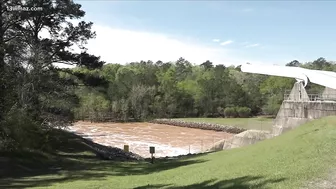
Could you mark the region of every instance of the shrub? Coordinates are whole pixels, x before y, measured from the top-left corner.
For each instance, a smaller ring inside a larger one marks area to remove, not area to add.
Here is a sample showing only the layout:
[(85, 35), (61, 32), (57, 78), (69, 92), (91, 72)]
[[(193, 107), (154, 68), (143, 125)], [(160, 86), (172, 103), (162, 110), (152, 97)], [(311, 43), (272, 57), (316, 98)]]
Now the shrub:
[(249, 117), (251, 113), (251, 109), (247, 107), (237, 107), (236, 109), (239, 117), (244, 118), (245, 118)]
[(224, 112), (224, 108), (220, 107), (217, 108), (217, 113), (222, 117), (226, 116), (225, 115)]
[(224, 109), (224, 113), (225, 117), (237, 117), (237, 112), (235, 107), (228, 107)]
[(275, 96), (273, 96), (269, 98), (266, 105), (262, 108), (263, 113), (269, 115), (274, 115), (276, 116), (281, 106), (281, 104), (282, 102), (278, 100), (279, 99)]
[(10, 112), (5, 115), (4, 119), (1, 123), (0, 136), (0, 146), (1, 150), (6, 150), (11, 151), (9, 150), (24, 149), (41, 149), (45, 147), (44, 144), (46, 144), (46, 137), (45, 133), (46, 131), (42, 129), (41, 122), (35, 121), (29, 116), (25, 110), (17, 108), (18, 107), (13, 107)]

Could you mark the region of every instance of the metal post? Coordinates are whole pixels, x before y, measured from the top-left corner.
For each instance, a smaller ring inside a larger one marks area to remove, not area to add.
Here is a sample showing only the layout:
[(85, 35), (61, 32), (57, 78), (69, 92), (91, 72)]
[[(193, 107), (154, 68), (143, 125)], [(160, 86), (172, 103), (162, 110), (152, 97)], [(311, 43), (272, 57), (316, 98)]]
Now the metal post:
[(149, 149), (149, 150), (151, 154), (151, 162), (153, 165), (154, 161), (154, 157), (153, 155), (155, 152), (155, 147), (151, 146)]
[(129, 145), (124, 145), (124, 150), (125, 152), (129, 152)]

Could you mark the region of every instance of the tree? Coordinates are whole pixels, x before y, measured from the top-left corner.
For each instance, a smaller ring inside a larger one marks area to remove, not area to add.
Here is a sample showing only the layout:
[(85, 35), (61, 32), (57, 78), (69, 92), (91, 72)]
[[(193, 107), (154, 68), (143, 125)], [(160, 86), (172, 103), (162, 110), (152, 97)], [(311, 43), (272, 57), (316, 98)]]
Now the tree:
[(150, 107), (151, 102), (153, 102), (155, 93), (155, 88), (153, 87), (148, 87), (141, 85), (135, 85), (137, 86), (133, 86), (130, 95), (130, 99), (132, 107), (133, 116), (134, 118), (139, 120), (148, 118), (150, 114), (152, 111)]
[(207, 70), (208, 69), (209, 69), (213, 68), (213, 63), (208, 60), (201, 64), (202, 67)]
[[(115, 64), (110, 64), (104, 65), (102, 69), (97, 69), (91, 70), (84, 68), (77, 68), (76, 72), (83, 74), (83, 78), (88, 78), (92, 77), (100, 79), (108, 83), (97, 82), (95, 87), (86, 85), (86, 87), (104, 96), (109, 102), (110, 106), (108, 111), (115, 119), (124, 120), (134, 119), (141, 120), (152, 118), (182, 117), (209, 116), (214, 117), (223, 116), (226, 108), (235, 107), (241, 107), (241, 115), (246, 115), (251, 110), (251, 115), (256, 115), (260, 113), (276, 114), (283, 100), (284, 93), (288, 90), (292, 89), (295, 80), (290, 78), (276, 77), (241, 72), (238, 67), (233, 66), (227, 67), (223, 65), (218, 65), (205, 69), (203, 65), (198, 66), (194, 66), (186, 60), (182, 58), (174, 63), (170, 62), (163, 63), (163, 62), (154, 63), (150, 61), (133, 62), (125, 65)], [(305, 89), (316, 90), (315, 85), (309, 85)], [(300, 66), (308, 66), (312, 63), (305, 63)], [(300, 65), (294, 62), (290, 65)], [(83, 95), (87, 92), (80, 92), (78, 93)]]
[(286, 66), (295, 67), (300, 67), (301, 65), (301, 63), (299, 61), (295, 60), (292, 61), (286, 64)]
[[(10, 1), (0, 1), (1, 13), (1, 22), (0, 41), (1, 45), (0, 54), (0, 66), (2, 74), (1, 81), (11, 79), (16, 82), (4, 82), (1, 86), (0, 105), (4, 100), (4, 98), (9, 97), (6, 101), (5, 107), (0, 114), (0, 117), (6, 116), (13, 107), (24, 114), (43, 131), (49, 131), (46, 128), (53, 126), (63, 126), (73, 121), (72, 109), (73, 105), (77, 104), (78, 100), (73, 92), (75, 83), (66, 78), (60, 77), (59, 71), (72, 72), (55, 67), (55, 64), (62, 63), (89, 67), (91, 69), (99, 67), (104, 63), (99, 60), (99, 57), (95, 57), (86, 53), (84, 45), (88, 39), (95, 37), (95, 33), (91, 31), (92, 23), (80, 22), (75, 27), (69, 20), (82, 18), (85, 14), (80, 5), (68, 0), (42, 0)], [(7, 11), (6, 6), (16, 6), (16, 5), (32, 7), (42, 7), (43, 11)], [(74, 45), (78, 46), (83, 51), (80, 53), (74, 53), (69, 50)], [(47, 32), (51, 37), (45, 37), (41, 36), (41, 32)], [(10, 128), (8, 122), (6, 127)], [(16, 116), (19, 114), (10, 114)], [(2, 130), (3, 133), (8, 131)]]
[(290, 92), (295, 82), (295, 79), (274, 76), (270, 76), (265, 80), (261, 83), (260, 90), (261, 94), (265, 96), (263, 97), (266, 101), (267, 102), (263, 109), (265, 113), (275, 115), (278, 110), (283, 100), (284, 95), (286, 92)]
[(192, 66), (190, 62), (181, 57), (182, 58), (179, 58), (176, 62), (175, 67), (176, 65), (175, 71), (176, 69), (176, 78), (178, 81), (182, 81), (182, 80), (186, 79), (186, 78), (192, 71)]
[(3, 120), (6, 113), (13, 105), (13, 101), (11, 97), (15, 96), (14, 88), (12, 87), (15, 83), (14, 81), (15, 71), (19, 71), (14, 69), (12, 65), (8, 64), (10, 60), (13, 65), (14, 64), (14, 60), (18, 61), (20, 53), (22, 52), (21, 48), (21, 41), (16, 39), (16, 35), (17, 37), (19, 32), (15, 31), (19, 25), (23, 22), (20, 17), (20, 12), (12, 12), (10, 15), (6, 7), (13, 6), (15, 1), (0, 1), (0, 9), (1, 13), (0, 18), (0, 124), (2, 124), (1, 120)]
[(84, 109), (84, 112), (88, 113), (91, 121), (96, 120), (102, 120), (101, 115), (106, 115), (104, 114), (108, 111), (109, 105), (109, 101), (105, 99), (104, 95), (94, 91), (95, 92), (90, 92), (90, 93), (82, 97), (82, 112)]

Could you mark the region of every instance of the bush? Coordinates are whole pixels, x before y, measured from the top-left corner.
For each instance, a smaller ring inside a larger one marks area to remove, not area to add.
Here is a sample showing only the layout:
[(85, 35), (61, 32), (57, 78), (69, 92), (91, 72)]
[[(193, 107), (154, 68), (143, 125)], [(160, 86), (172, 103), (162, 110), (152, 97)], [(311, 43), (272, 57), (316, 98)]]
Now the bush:
[(244, 118), (245, 118), (249, 117), (251, 113), (251, 109), (247, 107), (237, 107), (236, 109), (239, 117)]
[(224, 113), (225, 117), (237, 117), (237, 115), (238, 115), (235, 107), (228, 107), (224, 109)]
[(276, 116), (281, 106), (281, 104), (282, 102), (278, 100), (279, 99), (275, 96), (273, 96), (269, 98), (266, 105), (262, 108), (263, 113), (267, 115), (272, 115)]
[(45, 133), (46, 131), (42, 129), (41, 122), (35, 121), (29, 116), (25, 110), (14, 107), (5, 115), (4, 119), (1, 123), (0, 136), (0, 149), (10, 151), (10, 150), (25, 149), (41, 149), (45, 147), (44, 144), (46, 144), (46, 137)]
[(247, 107), (228, 107), (224, 109), (224, 113), (225, 117), (232, 118), (237, 117), (246, 118), (250, 116), (251, 114), (251, 109)]
[(217, 108), (217, 113), (222, 117), (226, 116), (225, 115), (224, 112), (224, 108), (220, 107)]

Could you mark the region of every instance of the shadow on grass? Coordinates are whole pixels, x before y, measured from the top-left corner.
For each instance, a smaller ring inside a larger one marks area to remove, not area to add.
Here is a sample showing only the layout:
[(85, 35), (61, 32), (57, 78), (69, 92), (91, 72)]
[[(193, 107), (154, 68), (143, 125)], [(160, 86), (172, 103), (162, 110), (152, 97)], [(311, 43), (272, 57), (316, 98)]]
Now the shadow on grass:
[[(0, 152), (0, 188), (19, 188), (39, 186), (46, 186), (61, 182), (80, 180), (96, 180), (103, 179), (108, 176), (143, 175), (198, 163), (205, 162), (199, 158), (205, 154), (193, 155), (191, 160), (191, 157), (185, 157), (171, 160), (161, 159), (157, 159), (154, 164), (144, 161), (131, 161), (125, 162), (119, 161), (103, 160), (99, 159), (94, 149), (98, 147), (102, 149), (107, 147), (82, 138), (72, 133), (61, 131), (54, 131), (50, 144), (52, 151), (42, 153), (35, 151), (7, 152)], [(32, 178), (30, 177), (43, 176), (39, 178)]]
[(266, 185), (270, 184), (274, 184), (282, 182), (286, 180), (285, 178), (277, 179), (266, 179), (262, 177), (252, 176), (242, 176), (244, 177), (240, 177), (232, 179), (223, 180), (219, 181), (215, 179), (204, 181), (200, 183), (184, 186), (180, 186), (162, 185), (152, 185), (142, 186), (134, 188), (135, 189), (149, 189), (153, 188), (178, 189), (199, 189), (197, 188), (204, 189), (214, 189), (218, 188), (223, 189), (263, 189), (270, 188)]
[(158, 184), (156, 185), (147, 185), (134, 188), (132, 189), (156, 189), (169, 186), (171, 185)]
[(102, 175), (101, 175), (94, 173), (87, 173), (80, 172), (76, 173), (66, 174), (60, 176), (56, 176), (51, 178), (44, 178), (14, 179), (1, 179), (0, 182), (0, 188), (6, 188), (10, 189), (19, 188), (40, 187), (46, 187), (56, 183), (66, 182), (78, 180), (84, 180), (93, 179), (98, 180), (102, 179)]

